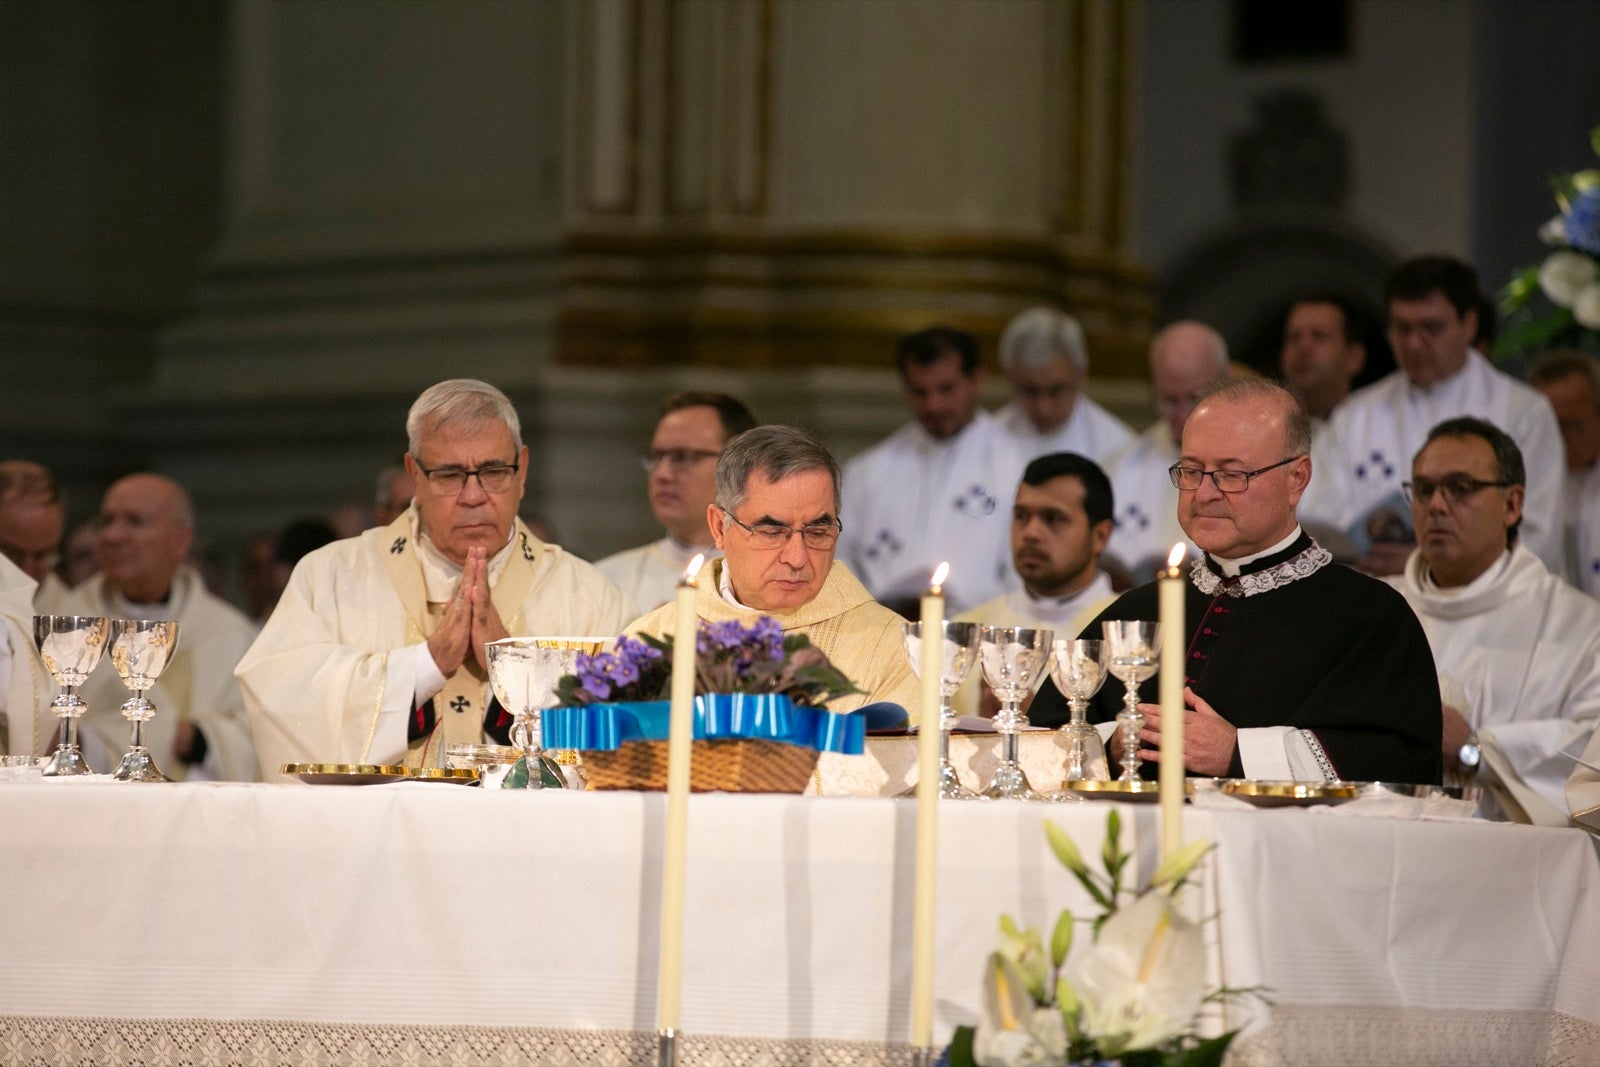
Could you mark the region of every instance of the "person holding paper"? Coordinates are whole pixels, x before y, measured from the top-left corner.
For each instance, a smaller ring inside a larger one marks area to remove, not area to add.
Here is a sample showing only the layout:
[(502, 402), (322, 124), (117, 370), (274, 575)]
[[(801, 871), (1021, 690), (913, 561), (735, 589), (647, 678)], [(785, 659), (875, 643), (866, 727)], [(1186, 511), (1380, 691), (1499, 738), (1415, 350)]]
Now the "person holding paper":
[(1600, 604), (1551, 573), (1521, 542), (1520, 531), (1526, 477), (1521, 451), (1509, 435), (1485, 420), (1464, 416), (1435, 425), (1412, 463), (1408, 491), (1419, 543), (1402, 576), (1389, 579), (1415, 610), (1428, 636), (1439, 673), (1444, 702), (1442, 751), (1445, 770), (1463, 781), (1480, 780), (1508, 818), (1556, 827), (1567, 823), (1564, 784), (1574, 765), (1564, 753), (1577, 753), (1600, 720)]
[[(914, 723), (920, 706), (918, 685), (905, 650), (901, 617), (878, 603), (835, 554), (841, 528), (838, 461), (811, 433), (790, 426), (768, 425), (745, 431), (724, 446), (716, 467), (716, 501), (707, 509), (707, 522), (716, 545), (725, 555), (702, 566), (696, 579), (696, 613), (703, 621), (749, 623), (760, 613), (777, 618), (785, 633), (803, 632), (863, 693), (836, 698), (827, 706), (833, 711), (851, 711), (868, 703), (891, 702), (903, 706)], [(672, 632), (675, 608), (670, 602), (634, 621), (628, 632), (666, 636)]]
[[(1195, 775), (1319, 781), (1336, 779), (1436, 783), (1440, 780), (1441, 709), (1433, 661), (1423, 629), (1400, 595), (1380, 582), (1332, 562), (1330, 554), (1302, 531), (1295, 510), (1311, 476), (1309, 421), (1291, 393), (1266, 380), (1235, 378), (1207, 390), (1184, 427), (1181, 455), (1169, 472), (1177, 493), (1177, 517), (1185, 533), (1205, 553), (1192, 567), (1186, 591), (1187, 657), (1182, 664), (1162, 663), (1160, 670), (1183, 670), (1186, 706), (1185, 765)], [(1085, 629), (1083, 636), (1098, 637), (1107, 619), (1154, 620), (1158, 617), (1156, 583), (1127, 592)], [(1109, 678), (1091, 705), (1090, 720), (1109, 723), (1121, 705), (1123, 686)], [(1139, 755), (1147, 761), (1158, 757), (1161, 735), (1160, 705), (1147, 702)], [(1057, 722), (1064, 699), (1048, 681), (1035, 699), (1032, 715)]]

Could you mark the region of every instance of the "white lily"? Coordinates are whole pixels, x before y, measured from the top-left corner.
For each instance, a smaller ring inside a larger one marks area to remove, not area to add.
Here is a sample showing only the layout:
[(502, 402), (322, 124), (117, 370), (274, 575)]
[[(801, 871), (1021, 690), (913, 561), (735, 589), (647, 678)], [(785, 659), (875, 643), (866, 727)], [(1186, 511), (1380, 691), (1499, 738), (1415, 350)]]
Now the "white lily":
[(1113, 1058), (1125, 1051), (1150, 1049), (1187, 1031), (1206, 994), (1201, 928), (1174, 911), (1165, 892), (1148, 892), (1129, 905), (1120, 909), (1105, 923), (1095, 944), (1071, 961), (1067, 976), (1082, 1005), (1082, 1029), (1104, 1057)]
[(991, 953), (985, 977), (982, 1018), (976, 1028), (973, 1040), (973, 1056), (979, 1067), (1065, 1067), (1067, 1037), (1060, 1013), (1053, 1007), (1040, 1007), (1027, 989), (1025, 981), (1012, 964), (1001, 952)]
[(1559, 307), (1572, 308), (1578, 293), (1600, 279), (1600, 266), (1589, 256), (1569, 250), (1552, 253), (1539, 268), (1539, 284), (1546, 296)]
[(1574, 318), (1579, 324), (1589, 329), (1600, 330), (1600, 282), (1589, 284), (1577, 292), (1573, 300), (1572, 307)]
[(1047, 1002), (1048, 996), (1049, 964), (1039, 931), (1035, 928), (1019, 929), (1009, 915), (1002, 915), (1000, 923), (1001, 939), (998, 951), (1014, 969), (1027, 994), (1037, 1003)]

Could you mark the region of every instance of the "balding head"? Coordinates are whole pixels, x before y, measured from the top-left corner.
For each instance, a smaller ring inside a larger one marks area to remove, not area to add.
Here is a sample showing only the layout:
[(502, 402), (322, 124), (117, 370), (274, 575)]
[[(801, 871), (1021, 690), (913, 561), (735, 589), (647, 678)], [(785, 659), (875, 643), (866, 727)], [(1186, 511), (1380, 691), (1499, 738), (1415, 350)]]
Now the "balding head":
[(1184, 320), (1169, 325), (1156, 334), (1150, 345), (1150, 360), (1152, 383), (1158, 412), (1168, 425), (1175, 442), (1181, 441), (1184, 425), (1206, 385), (1223, 375), (1229, 366), (1226, 342), (1217, 331), (1199, 322)]
[(0, 462), (0, 551), (36, 582), (43, 582), (57, 562), (64, 523), (64, 507), (54, 477), (46, 467), (29, 461), (10, 460)]
[(187, 557), (193, 542), (193, 508), (187, 493), (174, 480), (149, 472), (130, 475), (114, 483), (107, 492), (100, 511), (97, 556), (108, 586), (135, 603), (153, 603), (168, 599), (174, 574)]

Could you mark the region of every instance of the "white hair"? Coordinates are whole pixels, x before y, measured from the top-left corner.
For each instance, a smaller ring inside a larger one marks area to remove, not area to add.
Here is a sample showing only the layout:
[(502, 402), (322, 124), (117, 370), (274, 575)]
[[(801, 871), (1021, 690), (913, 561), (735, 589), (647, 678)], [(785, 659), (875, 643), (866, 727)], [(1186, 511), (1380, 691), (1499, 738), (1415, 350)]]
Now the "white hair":
[(1044, 367), (1057, 358), (1066, 358), (1078, 373), (1087, 372), (1087, 354), (1083, 329), (1076, 319), (1056, 309), (1041, 306), (1026, 310), (1012, 319), (1001, 336), (999, 348), (1000, 363), (1004, 371), (1019, 369), (1036, 370)]
[(419, 455), (424, 434), (448, 425), (469, 424), (492, 420), (502, 422), (509, 430), (519, 451), (523, 446), (518, 415), (509, 399), (497, 388), (480, 380), (463, 378), (443, 381), (426, 389), (412, 404), (406, 422), (409, 450), (414, 457)]

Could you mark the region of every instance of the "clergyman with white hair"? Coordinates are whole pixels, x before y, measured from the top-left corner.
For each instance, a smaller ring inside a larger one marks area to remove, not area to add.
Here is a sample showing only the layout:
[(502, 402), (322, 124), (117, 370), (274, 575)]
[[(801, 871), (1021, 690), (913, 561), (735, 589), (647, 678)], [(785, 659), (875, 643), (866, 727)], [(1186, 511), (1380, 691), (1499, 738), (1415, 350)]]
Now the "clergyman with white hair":
[(299, 562), (280, 601), (237, 671), (255, 738), (263, 777), (273, 781), (284, 762), (361, 763), (442, 766), (447, 743), (506, 742), (511, 718), (493, 699), (487, 680), (487, 643), (511, 635), (614, 636), (638, 613), (625, 595), (593, 566), (538, 538), (517, 518), (530, 462), (515, 409), (501, 390), (479, 380), (453, 379), (430, 387), (415, 400), (407, 417), (408, 450), (404, 461), (414, 489), (414, 502), (391, 523), (313, 551)]
[(1130, 427), (1082, 392), (1089, 368), (1083, 329), (1075, 318), (1055, 309), (1040, 306), (1029, 309), (1014, 317), (1001, 335), (999, 350), (1001, 369), (1015, 393), (1012, 401), (995, 413), (1001, 424), (1017, 438), (1029, 459), (1050, 453), (1073, 452), (1101, 463), (1135, 439)]

